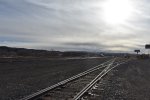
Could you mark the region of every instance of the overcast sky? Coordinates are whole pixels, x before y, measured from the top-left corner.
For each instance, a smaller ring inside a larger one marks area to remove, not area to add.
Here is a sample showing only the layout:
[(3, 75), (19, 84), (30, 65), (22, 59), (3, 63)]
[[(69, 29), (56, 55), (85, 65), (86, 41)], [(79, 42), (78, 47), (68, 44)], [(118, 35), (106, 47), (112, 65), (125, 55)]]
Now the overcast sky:
[(97, 51), (130, 52), (136, 49), (144, 49), (144, 45), (147, 43), (150, 43), (150, 0), (130, 0), (132, 4), (132, 13), (130, 17), (125, 21), (121, 23), (116, 24), (107, 22), (103, 15), (103, 5), (107, 0), (0, 0), (0, 45), (15, 47), (34, 48), (38, 49), (57, 50), (72, 50), (93, 51)]

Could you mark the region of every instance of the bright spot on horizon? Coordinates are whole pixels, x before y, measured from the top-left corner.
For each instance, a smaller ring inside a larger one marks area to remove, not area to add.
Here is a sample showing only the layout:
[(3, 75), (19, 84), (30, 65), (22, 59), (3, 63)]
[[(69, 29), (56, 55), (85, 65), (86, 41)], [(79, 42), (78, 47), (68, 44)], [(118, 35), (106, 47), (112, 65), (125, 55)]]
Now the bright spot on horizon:
[(108, 0), (105, 2), (104, 3), (102, 7), (103, 11), (103, 15), (104, 21), (105, 21), (109, 24), (119, 24), (123, 23), (127, 20), (130, 19), (130, 18), (132, 14), (133, 8), (133, 4), (132, 6), (131, 1), (127, 0)]

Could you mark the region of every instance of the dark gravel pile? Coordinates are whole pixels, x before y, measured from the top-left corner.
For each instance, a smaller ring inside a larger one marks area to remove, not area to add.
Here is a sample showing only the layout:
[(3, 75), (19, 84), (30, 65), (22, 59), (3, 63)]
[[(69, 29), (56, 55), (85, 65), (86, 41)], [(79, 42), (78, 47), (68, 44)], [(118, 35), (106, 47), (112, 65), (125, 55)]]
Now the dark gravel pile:
[(30, 59), (26, 58), (14, 59), (10, 58), (4, 59), (0, 58), (0, 100), (14, 100), (18, 99), (42, 89), (52, 85), (58, 82), (77, 74), (101, 63), (111, 58), (102, 58), (84, 59), (70, 59), (66, 60), (60, 59), (43, 59), (37, 58), (39, 59), (31, 58)]
[(112, 71), (102, 80), (100, 82), (97, 86), (98, 86), (98, 88), (91, 91), (93, 96), (89, 96), (88, 99), (93, 100), (150, 100), (150, 60), (134, 60), (132, 61), (131, 61), (126, 64), (120, 66)]

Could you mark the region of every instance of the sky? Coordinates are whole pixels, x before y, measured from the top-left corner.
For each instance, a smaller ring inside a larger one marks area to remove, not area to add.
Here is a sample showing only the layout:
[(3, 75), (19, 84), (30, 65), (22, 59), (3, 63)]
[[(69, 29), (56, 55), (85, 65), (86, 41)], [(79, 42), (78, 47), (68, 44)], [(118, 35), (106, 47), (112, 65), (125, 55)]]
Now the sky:
[(150, 43), (150, 8), (150, 0), (0, 0), (0, 46), (21, 47), (25, 48), (44, 49), (49, 50), (72, 51), (96, 51), (119, 52), (132, 52), (136, 49), (141, 49), (143, 53), (145, 51), (144, 46), (145, 44)]

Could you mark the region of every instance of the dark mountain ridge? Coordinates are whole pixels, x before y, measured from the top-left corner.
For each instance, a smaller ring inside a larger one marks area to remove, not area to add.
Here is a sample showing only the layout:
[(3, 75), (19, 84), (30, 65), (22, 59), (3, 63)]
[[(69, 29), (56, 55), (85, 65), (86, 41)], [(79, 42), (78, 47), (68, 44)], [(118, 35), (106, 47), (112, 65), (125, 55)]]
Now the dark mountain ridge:
[(63, 51), (65, 52), (59, 51), (54, 51), (42, 50), (32, 49), (20, 48), (10, 47), (4, 46), (0, 46), (0, 57), (96, 57), (111, 56), (122, 56), (126, 54), (127, 53), (109, 53), (99, 52), (95, 52), (79, 51)]
[(19, 48), (10, 47), (4, 46), (0, 46), (0, 56), (3, 57), (10, 57), (25, 56), (40, 57), (50, 57), (59, 56), (60, 52), (58, 51), (54, 51), (40, 50), (31, 49)]

